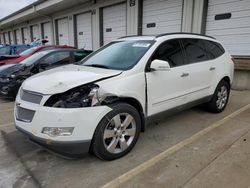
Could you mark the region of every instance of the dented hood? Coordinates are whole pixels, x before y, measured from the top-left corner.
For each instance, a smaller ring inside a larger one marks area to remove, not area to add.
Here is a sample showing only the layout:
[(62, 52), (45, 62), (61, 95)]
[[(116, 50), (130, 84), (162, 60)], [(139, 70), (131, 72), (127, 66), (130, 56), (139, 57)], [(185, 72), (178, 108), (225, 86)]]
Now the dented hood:
[(24, 82), (22, 86), (22, 88), (26, 90), (44, 94), (52, 94), (61, 93), (78, 86), (92, 82), (94, 82), (98, 80), (108, 78), (114, 76), (119, 75), (122, 71), (113, 70), (98, 68), (82, 66), (83, 65), (67, 65), (69, 66), (65, 66), (49, 70), (31, 77)]

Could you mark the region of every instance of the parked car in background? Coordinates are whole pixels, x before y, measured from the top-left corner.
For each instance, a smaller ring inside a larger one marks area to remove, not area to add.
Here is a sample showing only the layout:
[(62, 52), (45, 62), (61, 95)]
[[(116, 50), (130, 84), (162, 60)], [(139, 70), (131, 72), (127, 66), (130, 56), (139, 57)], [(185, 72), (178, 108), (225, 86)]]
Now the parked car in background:
[(16, 99), (15, 114), (15, 122), (17, 129), (27, 135), (30, 139), (39, 144), (62, 154), (82, 154), (91, 150), (97, 157), (107, 160), (112, 160), (124, 156), (134, 147), (141, 131), (145, 130), (145, 122), (159, 114), (169, 115), (168, 112), (178, 111), (196, 105), (204, 103), (211, 112), (218, 113), (224, 111), (229, 98), (230, 88), (233, 78), (234, 64), (229, 54), (218, 41), (210, 37), (192, 34), (177, 33), (153, 36), (125, 37), (110, 43), (82, 60), (82, 65), (70, 65), (54, 69), (34, 76), (24, 82)]
[(65, 45), (44, 45), (42, 46), (38, 46), (30, 48), (24, 51), (18, 55), (12, 56), (6, 56), (5, 60), (0, 61), (0, 66), (6, 64), (11, 64), (18, 63), (30, 56), (40, 51), (48, 50), (58, 48), (70, 48), (74, 49), (74, 47)]
[(9, 58), (14, 58), (18, 57), (19, 54), (24, 51), (32, 47), (29, 45), (5, 45), (2, 47), (0, 47), (0, 60), (3, 60)]
[(33, 75), (44, 71), (50, 69), (60, 66), (70, 64), (81, 60), (93, 51), (78, 50), (69, 48), (67, 49), (57, 49), (42, 51), (36, 53), (17, 64), (7, 65), (1, 66), (4, 68), (0, 72), (0, 94), (6, 96), (10, 97), (14, 97), (17, 93), (19, 88), (24, 80), (29, 77)]

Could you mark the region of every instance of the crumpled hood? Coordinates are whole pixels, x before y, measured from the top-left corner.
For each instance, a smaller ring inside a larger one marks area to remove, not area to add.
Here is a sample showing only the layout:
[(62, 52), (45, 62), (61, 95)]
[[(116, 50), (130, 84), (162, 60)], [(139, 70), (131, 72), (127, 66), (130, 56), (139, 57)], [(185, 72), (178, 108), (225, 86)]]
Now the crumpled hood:
[(81, 65), (67, 65), (69, 66), (65, 66), (49, 70), (33, 76), (29, 78), (23, 83), (22, 88), (26, 90), (44, 94), (52, 94), (61, 93), (78, 86), (99, 80), (100, 79), (104, 79), (110, 77), (115, 76), (121, 73), (123, 71), (113, 70), (103, 69), (99, 68), (89, 67)]

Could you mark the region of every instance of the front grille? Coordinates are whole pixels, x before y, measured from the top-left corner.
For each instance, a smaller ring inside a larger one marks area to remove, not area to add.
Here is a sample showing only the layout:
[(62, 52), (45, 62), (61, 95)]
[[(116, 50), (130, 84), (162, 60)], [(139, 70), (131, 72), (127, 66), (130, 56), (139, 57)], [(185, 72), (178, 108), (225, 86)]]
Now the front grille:
[(32, 102), (30, 103), (40, 104), (41, 101), (43, 97), (41, 94), (36, 93), (28, 91), (21, 89), (20, 92), (20, 97), (23, 101)]
[(16, 116), (17, 120), (25, 122), (31, 122), (33, 119), (35, 112), (36, 111), (26, 109), (19, 106), (17, 106), (16, 109)]

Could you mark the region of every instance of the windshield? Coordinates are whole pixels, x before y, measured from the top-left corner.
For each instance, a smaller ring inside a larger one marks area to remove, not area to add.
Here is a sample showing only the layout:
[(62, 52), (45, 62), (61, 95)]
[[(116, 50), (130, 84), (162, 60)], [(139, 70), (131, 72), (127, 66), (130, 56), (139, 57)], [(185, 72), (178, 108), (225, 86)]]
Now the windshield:
[(38, 47), (34, 47), (30, 48), (26, 50), (19, 54), (20, 56), (24, 56), (29, 55), (32, 51), (36, 49)]
[(154, 41), (143, 41), (141, 40), (137, 41), (131, 40), (129, 41), (121, 41), (113, 42), (105, 46), (92, 54), (88, 57), (82, 60), (81, 63), (86, 66), (90, 66), (103, 68), (119, 70), (128, 70), (135, 66), (138, 62), (151, 46), (152, 45)]
[(4, 47), (1, 47), (0, 50), (0, 55), (9, 55), (10, 53), (10, 47), (8, 46)]
[(20, 62), (20, 64), (24, 65), (29, 66), (33, 64), (38, 60), (49, 53), (48, 51), (41, 51), (43, 52), (38, 52), (27, 58)]

